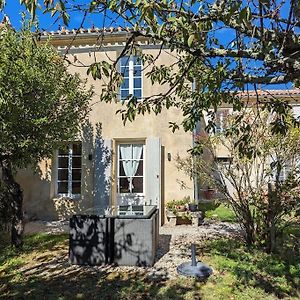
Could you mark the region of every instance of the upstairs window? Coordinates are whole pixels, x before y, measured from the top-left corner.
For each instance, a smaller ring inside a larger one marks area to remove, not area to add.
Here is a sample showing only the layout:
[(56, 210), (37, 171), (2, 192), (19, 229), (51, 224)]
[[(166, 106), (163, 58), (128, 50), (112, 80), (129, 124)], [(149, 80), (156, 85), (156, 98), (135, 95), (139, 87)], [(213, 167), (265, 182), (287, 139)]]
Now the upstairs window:
[(57, 193), (60, 195), (68, 196), (81, 195), (81, 178), (82, 170), (81, 166), (82, 152), (82, 147), (81, 143), (73, 143), (64, 148), (58, 150), (58, 164), (57, 187)]
[(142, 64), (140, 58), (133, 56), (125, 56), (121, 58), (120, 63), (120, 71), (123, 76), (123, 82), (120, 88), (120, 96), (121, 100), (125, 100), (127, 97), (134, 96), (138, 99), (141, 99), (142, 95)]

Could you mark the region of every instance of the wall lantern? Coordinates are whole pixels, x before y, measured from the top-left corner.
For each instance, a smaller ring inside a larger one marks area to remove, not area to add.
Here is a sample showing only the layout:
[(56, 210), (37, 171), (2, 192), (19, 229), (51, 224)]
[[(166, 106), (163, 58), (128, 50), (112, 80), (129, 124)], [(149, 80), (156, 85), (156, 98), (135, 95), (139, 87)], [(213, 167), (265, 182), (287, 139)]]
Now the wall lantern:
[(171, 155), (170, 151), (167, 155), (168, 162), (169, 161), (171, 161)]

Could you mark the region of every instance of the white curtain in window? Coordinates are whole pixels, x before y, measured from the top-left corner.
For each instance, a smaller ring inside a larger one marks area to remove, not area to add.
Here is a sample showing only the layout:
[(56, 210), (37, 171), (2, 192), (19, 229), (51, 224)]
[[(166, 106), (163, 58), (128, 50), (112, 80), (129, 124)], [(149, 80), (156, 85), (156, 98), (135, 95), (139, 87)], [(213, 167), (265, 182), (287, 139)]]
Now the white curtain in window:
[(129, 183), (129, 190), (131, 193), (134, 187), (132, 183), (132, 177), (136, 174), (141, 156), (143, 148), (143, 146), (141, 145), (120, 145), (120, 149), (122, 161), (122, 164), (127, 178)]

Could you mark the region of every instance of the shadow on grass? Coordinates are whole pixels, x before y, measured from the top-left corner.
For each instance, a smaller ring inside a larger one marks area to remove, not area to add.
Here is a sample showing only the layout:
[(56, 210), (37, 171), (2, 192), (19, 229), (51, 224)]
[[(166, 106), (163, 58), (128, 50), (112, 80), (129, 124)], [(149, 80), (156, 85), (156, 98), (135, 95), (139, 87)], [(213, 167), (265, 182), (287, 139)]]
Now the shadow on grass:
[(15, 255), (26, 254), (35, 251), (42, 252), (40, 251), (53, 250), (59, 248), (66, 243), (68, 236), (67, 234), (63, 234), (51, 235), (44, 233), (34, 234), (26, 236), (24, 240), (25, 241), (22, 249), (16, 249), (11, 247), (9, 237), (4, 233), (0, 233), (1, 242), (2, 244), (0, 248), (0, 265), (2, 264), (10, 258), (17, 256)]
[[(185, 294), (192, 291), (194, 295), (198, 294), (198, 288), (193, 285), (192, 282), (188, 285), (185, 279), (183, 282), (177, 280), (173, 282), (162, 280), (158, 277), (154, 280), (148, 278), (146, 274), (133, 271), (121, 272), (123, 273), (104, 270), (95, 270), (91, 272), (91, 267), (85, 267), (76, 268), (69, 270), (67, 266), (65, 271), (61, 271), (59, 275), (56, 271), (48, 272), (47, 276), (41, 272), (39, 274), (28, 276), (17, 282), (10, 281), (6, 283), (6, 287), (1, 291), (3, 299), (25, 299), (77, 299), (126, 299), (186, 299)], [(200, 297), (193, 297), (190, 299), (200, 299)]]
[(267, 254), (255, 248), (249, 249), (244, 246), (240, 241), (233, 239), (218, 239), (210, 242), (207, 246), (206, 252), (210, 252), (212, 262), (219, 271), (228, 271), (234, 274), (239, 284), (246, 286), (258, 287), (262, 289), (267, 293), (274, 293), (277, 297), (282, 298), (288, 295), (291, 296), (299, 296), (300, 292), (300, 257), (295, 253), (291, 254), (287, 257), (286, 252), (287, 250), (277, 254)]
[(0, 299), (105, 299), (179, 299), (177, 300), (186, 299), (186, 294), (191, 295), (191, 299), (200, 299), (199, 291), (199, 287), (195, 281), (191, 279), (180, 279), (168, 280), (157, 274), (150, 276), (146, 269), (120, 268), (96, 267), (70, 265), (68, 261), (68, 256), (67, 235), (63, 234), (58, 235), (36, 234), (31, 236), (27, 236), (24, 243), (24, 247), (22, 251), (14, 251), (8, 244), (0, 250), (0, 257), (3, 263), (3, 267), (0, 267)]

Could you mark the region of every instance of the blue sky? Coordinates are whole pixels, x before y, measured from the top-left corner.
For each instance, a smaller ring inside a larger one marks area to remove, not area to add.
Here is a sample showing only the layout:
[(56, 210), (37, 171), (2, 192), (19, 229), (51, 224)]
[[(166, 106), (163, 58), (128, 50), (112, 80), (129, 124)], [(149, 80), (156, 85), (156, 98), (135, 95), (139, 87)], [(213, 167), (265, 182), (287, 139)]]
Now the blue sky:
[[(6, 5), (3, 12), (0, 12), (0, 17), (1, 21), (5, 14), (9, 16), (11, 22), (14, 28), (21, 28), (22, 13), (26, 13), (25, 7), (21, 5), (19, 0), (7, 0)], [(59, 25), (64, 25), (61, 21), (55, 23), (55, 17), (51, 19), (50, 13), (43, 14), (41, 10), (38, 10), (37, 14), (40, 28), (49, 31), (53, 30), (57, 30)], [(95, 15), (89, 14), (86, 18), (84, 25), (87, 28), (93, 26), (93, 25), (102, 27), (102, 18), (100, 14)], [(69, 26), (71, 29), (80, 27), (82, 21), (83, 15), (77, 12), (73, 12), (72, 15)], [(91, 0), (81, 1), (82, 2), (90, 3)]]
[[(0, 12), (0, 19), (2, 19), (5, 14), (9, 16), (11, 22), (13, 27), (19, 29), (21, 26), (22, 13), (26, 13), (25, 7), (21, 5), (19, 0), (7, 0), (6, 5), (3, 12)], [(59, 25), (64, 26), (61, 21), (55, 22), (55, 18), (51, 18), (50, 13), (45, 14), (44, 15), (40, 9), (37, 13), (37, 17), (39, 21), (39, 28), (45, 30), (50, 31), (58, 29)], [(102, 14), (88, 14), (86, 18), (84, 23), (84, 27), (87, 28), (94, 26), (99, 27), (103, 27), (103, 19)], [(69, 27), (71, 29), (75, 28), (79, 28), (83, 18), (82, 13), (76, 12), (72, 12)], [(228, 29), (224, 29), (219, 33), (222, 35), (217, 37), (224, 43), (226, 43), (231, 41), (233, 37), (229, 34)], [(291, 88), (291, 84), (282, 84), (280, 85), (275, 85), (269, 86), (263, 85), (259, 86), (263, 89), (287, 89)], [(111, 26), (111, 21), (107, 17), (105, 26)], [(79, 3), (90, 3), (90, 0), (84, 0)], [(121, 24), (122, 26), (126, 26), (128, 24)], [(249, 86), (250, 90), (254, 87)]]

